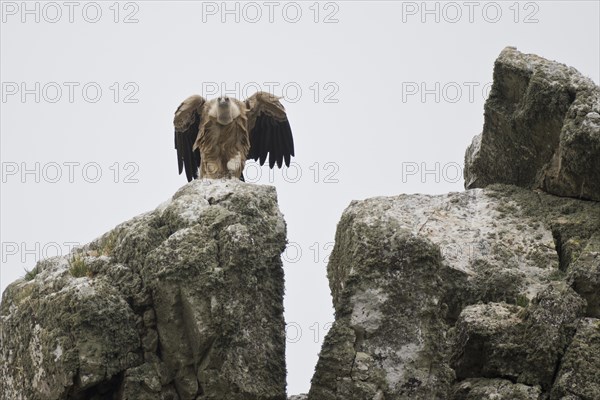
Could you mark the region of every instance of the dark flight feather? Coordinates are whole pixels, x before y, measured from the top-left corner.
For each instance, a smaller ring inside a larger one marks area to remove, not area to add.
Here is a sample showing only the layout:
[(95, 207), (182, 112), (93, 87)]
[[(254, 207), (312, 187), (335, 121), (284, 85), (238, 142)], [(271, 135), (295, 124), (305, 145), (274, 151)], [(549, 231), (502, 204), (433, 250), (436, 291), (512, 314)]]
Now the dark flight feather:
[(199, 96), (191, 96), (182, 103), (176, 111), (174, 120), (175, 132), (175, 148), (177, 152), (178, 168), (180, 174), (185, 170), (187, 180), (198, 179), (198, 169), (200, 165), (201, 158), (199, 149), (193, 149), (198, 133), (199, 127), (201, 122), (202, 108), (205, 102), (203, 98)]
[(245, 101), (248, 108), (248, 127), (251, 147), (248, 158), (258, 161), (261, 166), (264, 165), (268, 155), (269, 163), (269, 167), (272, 168), (276, 165), (281, 168), (285, 159), (285, 164), (289, 167), (291, 156), (294, 156), (294, 149), (292, 133), (285, 109), (280, 102), (278, 97), (265, 92), (258, 92)]

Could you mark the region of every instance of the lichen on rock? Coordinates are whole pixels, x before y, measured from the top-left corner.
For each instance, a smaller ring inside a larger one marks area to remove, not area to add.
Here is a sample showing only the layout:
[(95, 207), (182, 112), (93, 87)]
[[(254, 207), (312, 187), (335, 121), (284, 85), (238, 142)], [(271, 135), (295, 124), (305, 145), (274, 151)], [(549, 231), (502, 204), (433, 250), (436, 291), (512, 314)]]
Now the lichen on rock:
[(542, 392), (539, 387), (533, 387), (517, 383), (502, 379), (491, 379), (478, 378), (474, 379), (467, 379), (457, 384), (454, 388), (452, 392), (451, 400), (480, 400), (484, 399), (503, 400), (538, 400)]
[(549, 195), (512, 186), (499, 185), (488, 188), (437, 196), (413, 195), (374, 198), (352, 203), (345, 211), (338, 226), (335, 246), (327, 269), (336, 312), (336, 320), (323, 345), (309, 395), (310, 399), (347, 399), (372, 398), (380, 392), (383, 398), (448, 398), (456, 380), (482, 378), (511, 380), (546, 391), (550, 389), (557, 364), (574, 332), (576, 321), (584, 315), (586, 303), (567, 283), (561, 265), (555, 231), (566, 237), (573, 234), (571, 225), (560, 211), (567, 203), (573, 210), (571, 218), (578, 219), (588, 215), (586, 224), (581, 226), (579, 240), (585, 243), (590, 233), (600, 229), (600, 222), (593, 216), (600, 211), (600, 204), (580, 201), (574, 205), (570, 199), (548, 199)]
[(502, 183), (531, 188), (540, 188), (551, 194), (600, 201), (600, 104), (600, 88), (590, 79), (582, 75), (574, 68), (531, 54), (524, 54), (511, 47), (506, 47), (495, 62), (493, 84), (485, 106), (483, 132), (475, 138), (465, 153), (465, 188), (482, 188), (494, 183)]
[(474, 139), (466, 154), (465, 176), (467, 192), (433, 196), (417, 194), (373, 198), (352, 202), (344, 212), (337, 227), (335, 244), (327, 269), (335, 310), (335, 323), (324, 340), (308, 400), (495, 399), (555, 399), (585, 400), (598, 398), (597, 337), (591, 317), (598, 318), (600, 285), (598, 236), (600, 228), (600, 126), (597, 122), (599, 87), (572, 68), (506, 48), (495, 63), (493, 88), (486, 105), (484, 132)]
[[(0, 359), (0, 391), (6, 399), (159, 399), (285, 400), (285, 326), (283, 316), (283, 271), (280, 256), (286, 244), (286, 230), (273, 187), (247, 184), (235, 181), (198, 180), (186, 185), (157, 209), (134, 218), (69, 255), (39, 262), (37, 275), (30, 280), (18, 280), (5, 290), (0, 311), (1, 336)], [(81, 277), (74, 277), (68, 268), (73, 259), (88, 273)]]
[(593, 318), (584, 318), (578, 324), (576, 334), (566, 350), (566, 353), (561, 363), (553, 389), (551, 399), (553, 400), (564, 399), (595, 399), (600, 398), (600, 320)]
[[(287, 400), (505, 400), (587, 400), (600, 398), (600, 115), (598, 86), (572, 68), (506, 47), (495, 63), (492, 91), (486, 104), (484, 129), (466, 151), (465, 192), (431, 196), (421, 194), (380, 197), (351, 202), (340, 218), (327, 270), (336, 319), (325, 338), (309, 392)], [(134, 218), (69, 255), (45, 260), (5, 291), (0, 309), (0, 392), (8, 399), (80, 400), (109, 398), (120, 400), (285, 400), (285, 326), (283, 316), (283, 271), (280, 256), (285, 246), (286, 225), (278, 208), (274, 188), (231, 181), (200, 180), (186, 185), (157, 209)]]

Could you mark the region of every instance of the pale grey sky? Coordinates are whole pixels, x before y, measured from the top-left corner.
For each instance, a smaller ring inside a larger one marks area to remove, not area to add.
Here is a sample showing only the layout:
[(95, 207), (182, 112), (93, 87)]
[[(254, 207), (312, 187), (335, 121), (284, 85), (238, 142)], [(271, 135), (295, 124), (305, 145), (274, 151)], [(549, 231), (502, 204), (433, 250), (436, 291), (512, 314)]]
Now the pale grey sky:
[(2, 192), (1, 197), (1, 231), (2, 255), (0, 291), (31, 268), (39, 258), (67, 252), (72, 243), (84, 244), (133, 216), (156, 207), (187, 181), (177, 173), (172, 127), (173, 111), (184, 98), (195, 93), (211, 98), (223, 92), (242, 99), (259, 89), (283, 96), (294, 133), (297, 157), (291, 169), (272, 173), (249, 164), (246, 174), (250, 181), (277, 186), (280, 207), (286, 218), (290, 245), (285, 255), (288, 393), (307, 392), (324, 334), (333, 318), (326, 272), (326, 258), (331, 250), (336, 224), (350, 200), (403, 193), (440, 193), (462, 190), (462, 166), (465, 147), (482, 128), (484, 100), (491, 82), (493, 62), (502, 49), (508, 45), (571, 65), (598, 83), (600, 72), (600, 9), (598, 1), (417, 2), (367, 1), (299, 2), (177, 2), (155, 1), (111, 2), (39, 2), (3, 1), (0, 47)]

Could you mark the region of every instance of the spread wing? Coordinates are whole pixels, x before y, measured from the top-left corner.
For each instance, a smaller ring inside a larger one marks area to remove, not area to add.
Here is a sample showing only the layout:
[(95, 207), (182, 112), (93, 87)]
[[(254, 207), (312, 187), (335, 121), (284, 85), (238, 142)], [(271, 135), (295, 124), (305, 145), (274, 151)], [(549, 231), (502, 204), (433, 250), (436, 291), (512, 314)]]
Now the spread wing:
[(269, 167), (273, 168), (275, 164), (281, 168), (283, 161), (289, 167), (290, 163), (290, 159), (294, 155), (294, 146), (292, 132), (285, 110), (278, 97), (266, 92), (258, 92), (245, 101), (247, 110), (248, 122), (248, 129), (250, 140), (250, 150), (248, 154), (249, 159), (259, 160), (261, 167), (269, 154)]
[(184, 168), (188, 182), (198, 178), (198, 169), (200, 165), (200, 154), (199, 149), (193, 149), (193, 145), (196, 140), (202, 116), (202, 110), (206, 101), (201, 96), (195, 95), (189, 97), (183, 101), (176, 111), (174, 119), (175, 137), (175, 147), (177, 155), (179, 174), (181, 174)]

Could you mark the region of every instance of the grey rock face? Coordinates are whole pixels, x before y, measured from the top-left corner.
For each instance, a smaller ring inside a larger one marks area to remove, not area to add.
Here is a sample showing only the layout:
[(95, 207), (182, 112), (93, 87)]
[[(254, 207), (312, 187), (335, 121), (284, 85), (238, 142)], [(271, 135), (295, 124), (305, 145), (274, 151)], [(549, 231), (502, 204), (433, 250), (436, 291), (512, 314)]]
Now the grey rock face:
[(455, 370), (457, 379), (485, 377), (502, 377), (513, 381), (542, 387), (546, 390), (550, 389), (557, 364), (574, 332), (575, 322), (582, 314), (585, 302), (561, 282), (549, 285), (547, 289), (537, 295), (532, 305), (526, 309), (518, 306), (497, 303), (479, 304), (466, 307), (462, 312), (454, 330), (451, 364)]
[(541, 394), (541, 389), (538, 387), (533, 387), (521, 384), (515, 384), (507, 380), (497, 379), (467, 379), (456, 385), (453, 390), (451, 400), (538, 400)]
[(519, 342), (522, 336), (523, 322), (519, 315), (522, 310), (519, 306), (496, 303), (488, 303), (469, 306), (462, 311), (456, 326), (457, 332), (453, 349), (455, 353), (452, 365), (456, 372), (456, 377), (460, 380), (468, 378), (485, 377), (505, 377), (515, 381), (523, 367), (515, 362), (517, 360), (524, 361), (523, 349)]
[(156, 399), (191, 400), (228, 399), (285, 400), (285, 328), (283, 316), (283, 272), (280, 255), (285, 246), (286, 230), (273, 187), (246, 184), (234, 181), (194, 181), (184, 187), (156, 210), (134, 218), (66, 257), (49, 259), (38, 264), (33, 279), (16, 281), (5, 290), (0, 310), (0, 391), (6, 399)]
[(577, 327), (577, 332), (575, 336), (567, 349), (566, 354), (562, 361), (556, 382), (553, 389), (551, 399), (571, 399), (575, 400), (594, 399), (600, 398), (600, 319), (586, 318), (580, 321)]
[[(309, 394), (310, 400), (387, 399), (425, 399), (474, 398), (494, 390), (506, 398), (534, 398), (536, 393), (548, 394), (552, 387), (556, 370), (574, 333), (576, 324), (586, 312), (586, 303), (582, 297), (591, 290), (567, 282), (567, 270), (580, 262), (588, 267), (587, 256), (593, 233), (600, 231), (600, 203), (561, 198), (511, 186), (495, 185), (488, 188), (437, 196), (404, 195), (353, 202), (345, 211), (338, 226), (335, 246), (327, 269), (336, 313), (336, 320), (323, 345)], [(498, 385), (496, 381), (473, 383), (482, 378), (509, 380), (511, 385)], [(459, 386), (463, 380), (471, 382), (469, 388)]]
[[(600, 200), (600, 123), (598, 87), (572, 69), (507, 47), (496, 63), (493, 89), (486, 106), (484, 130), (467, 151), (465, 175), (468, 191), (443, 195), (401, 195), (352, 202), (341, 217), (327, 271), (337, 319), (326, 336), (308, 395), (291, 396), (288, 400), (481, 400), (587, 400), (600, 398), (600, 203), (576, 198)], [(7, 287), (0, 306), (0, 394), (2, 399), (33, 400), (285, 400), (285, 326), (283, 318), (283, 273), (280, 255), (285, 246), (285, 225), (272, 187), (249, 185), (235, 181), (193, 181), (154, 211), (135, 217), (68, 256), (41, 261), (27, 277)]]
[(404, 195), (351, 202), (338, 224), (335, 246), (328, 266), (328, 276), (337, 318), (324, 342), (309, 393), (309, 400), (492, 399), (600, 399), (597, 319), (600, 312), (600, 177), (600, 88), (572, 68), (506, 47), (495, 63), (493, 88), (486, 104), (484, 129), (467, 150), (465, 164), (465, 192), (438, 196)]
[(587, 301), (586, 310), (586, 316), (600, 318), (600, 232), (596, 232), (575, 260), (570, 265), (568, 271), (568, 280), (576, 291)]
[(600, 201), (600, 88), (590, 79), (583, 76), (575, 69), (535, 55), (519, 53), (515, 48), (509, 47), (502, 51), (495, 63), (493, 85), (485, 107), (483, 132), (475, 138), (465, 153), (465, 188), (482, 188), (494, 183), (512, 184), (529, 188), (539, 188), (556, 195)]
[(439, 298), (433, 293), (439, 293), (442, 286), (439, 276), (440, 256), (431, 242), (413, 237), (410, 232), (394, 222), (363, 219), (351, 211), (367, 210), (356, 205), (342, 217), (328, 271), (336, 312), (336, 321), (325, 339), (308, 399), (382, 399), (391, 394), (403, 395), (413, 398), (433, 398), (440, 395), (452, 379), (452, 370), (443, 363), (445, 323), (439, 308)]

